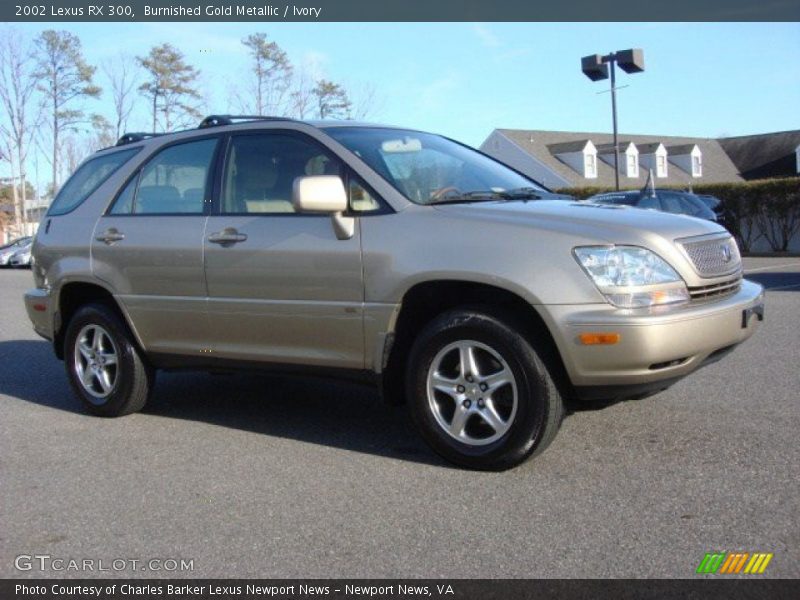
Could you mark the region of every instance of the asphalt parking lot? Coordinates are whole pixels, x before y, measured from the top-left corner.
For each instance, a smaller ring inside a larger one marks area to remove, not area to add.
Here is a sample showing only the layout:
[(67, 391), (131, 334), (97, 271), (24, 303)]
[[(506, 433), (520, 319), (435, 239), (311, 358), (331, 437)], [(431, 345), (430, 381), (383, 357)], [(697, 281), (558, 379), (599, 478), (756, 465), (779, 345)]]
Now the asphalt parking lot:
[(416, 437), (403, 408), (386, 407), (366, 388), (321, 380), (278, 378), (255, 374), (160, 373), (154, 399), (145, 412), (113, 421), (83, 414), (49, 345), (32, 333), (20, 297), (32, 282), (30, 271), (0, 270), (0, 577), (87, 576), (93, 573), (19, 571), (13, 566), (17, 555), (47, 555), (68, 559), (193, 559), (194, 571), (129, 573), (143, 576), (248, 577), (692, 577), (706, 551), (774, 552), (765, 577), (800, 577), (800, 443), (800, 258), (746, 259), (749, 276), (768, 287), (766, 320), (757, 335), (720, 363), (707, 367), (663, 393), (647, 399), (574, 410), (565, 420), (555, 443), (540, 457), (504, 474), (460, 471), (438, 460)]

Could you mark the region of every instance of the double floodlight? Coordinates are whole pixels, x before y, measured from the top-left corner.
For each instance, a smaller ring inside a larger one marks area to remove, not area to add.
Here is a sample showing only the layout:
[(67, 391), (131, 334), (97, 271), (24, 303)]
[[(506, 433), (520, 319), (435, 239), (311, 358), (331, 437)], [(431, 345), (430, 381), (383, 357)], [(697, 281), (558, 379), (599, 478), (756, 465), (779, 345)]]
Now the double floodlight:
[(636, 73), (644, 71), (644, 61), (642, 49), (637, 48), (620, 51), (607, 55), (603, 55), (597, 54), (586, 56), (581, 59), (581, 65), (583, 73), (592, 81), (597, 81), (609, 78), (609, 63), (613, 61), (626, 73)]

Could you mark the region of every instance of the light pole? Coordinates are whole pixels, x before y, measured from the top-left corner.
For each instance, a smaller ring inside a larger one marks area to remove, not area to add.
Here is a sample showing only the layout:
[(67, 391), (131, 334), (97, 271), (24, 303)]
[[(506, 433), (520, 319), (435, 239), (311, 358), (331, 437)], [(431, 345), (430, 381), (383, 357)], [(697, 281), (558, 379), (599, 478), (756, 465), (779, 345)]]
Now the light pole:
[(584, 74), (593, 81), (609, 79), (609, 64), (610, 66), (610, 89), (612, 101), (612, 112), (615, 182), (615, 188), (619, 191), (619, 155), (617, 119), (615, 66), (618, 65), (625, 72), (631, 74), (644, 71), (643, 49), (630, 49), (602, 55), (597, 54), (586, 56), (581, 59), (581, 66)]

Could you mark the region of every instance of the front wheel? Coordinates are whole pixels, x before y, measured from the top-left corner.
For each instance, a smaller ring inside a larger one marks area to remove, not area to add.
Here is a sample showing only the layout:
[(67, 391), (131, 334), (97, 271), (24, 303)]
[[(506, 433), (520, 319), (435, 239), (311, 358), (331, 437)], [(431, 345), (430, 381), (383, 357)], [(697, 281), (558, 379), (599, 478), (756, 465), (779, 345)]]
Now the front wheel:
[(146, 403), (154, 383), (154, 372), (144, 361), (126, 325), (114, 311), (102, 304), (89, 304), (79, 309), (69, 322), (65, 337), (65, 364), (69, 380), (74, 391), (89, 412), (98, 416), (111, 417), (126, 415), (141, 410)]
[(513, 327), (513, 319), (494, 315), (490, 311), (459, 309), (442, 314), (423, 329), (413, 346), (408, 366), (407, 387), (412, 417), (422, 436), (437, 453), (453, 463), (470, 468), (489, 470), (502, 470), (517, 465), (533, 454), (541, 452), (554, 439), (563, 415), (563, 404), (553, 379), (530, 341)]

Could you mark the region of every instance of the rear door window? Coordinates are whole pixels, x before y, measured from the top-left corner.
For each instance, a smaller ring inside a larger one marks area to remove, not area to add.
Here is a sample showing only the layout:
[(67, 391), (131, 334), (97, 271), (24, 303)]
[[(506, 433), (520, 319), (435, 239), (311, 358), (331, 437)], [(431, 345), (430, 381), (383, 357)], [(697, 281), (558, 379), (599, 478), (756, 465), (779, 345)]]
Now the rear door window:
[(47, 212), (48, 216), (56, 216), (65, 214), (73, 210), (83, 202), (96, 190), (118, 169), (140, 150), (140, 148), (131, 148), (96, 157), (85, 162), (66, 182), (56, 196)]
[(142, 215), (165, 214), (204, 214), (204, 199), (208, 197), (212, 161), (218, 140), (213, 138), (173, 145), (158, 152), (126, 186), (119, 195), (111, 210), (111, 214), (131, 214)]

